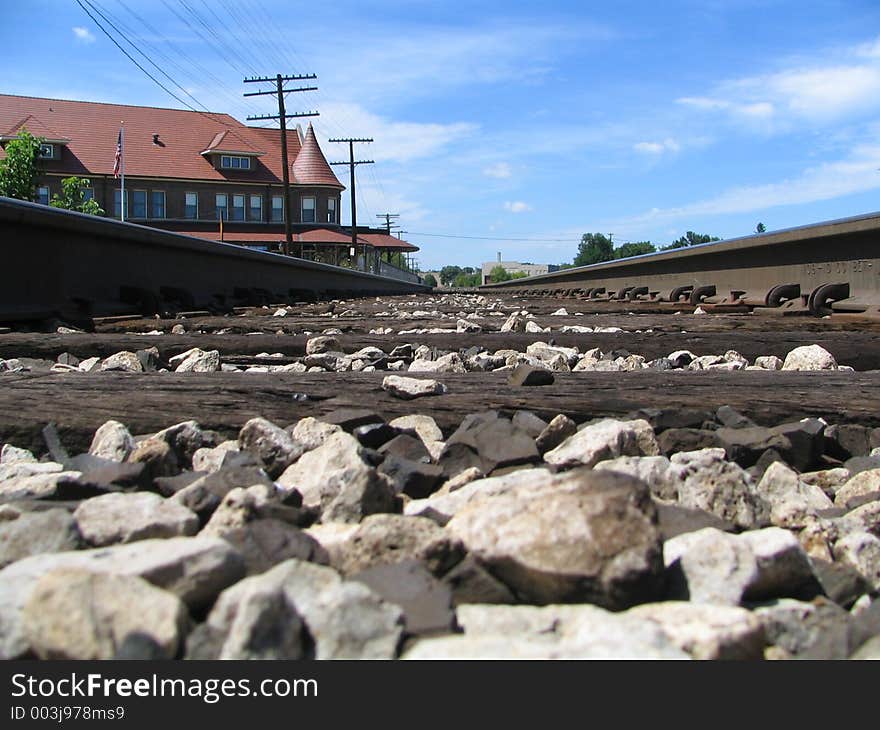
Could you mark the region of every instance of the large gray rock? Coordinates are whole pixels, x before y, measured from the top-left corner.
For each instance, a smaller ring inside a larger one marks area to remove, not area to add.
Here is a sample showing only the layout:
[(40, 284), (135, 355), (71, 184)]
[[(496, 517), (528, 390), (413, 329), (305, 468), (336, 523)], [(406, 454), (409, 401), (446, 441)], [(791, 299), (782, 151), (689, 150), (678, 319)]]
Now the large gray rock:
[(655, 623), (680, 648), (696, 659), (708, 660), (719, 659), (761, 659), (766, 642), (762, 623), (747, 609), (732, 606), (670, 601), (661, 603), (645, 604), (629, 609), (625, 615)]
[(310, 416), (300, 419), (294, 426), (285, 428), (297, 442), (301, 444), (305, 451), (310, 451), (322, 445), (327, 438), (332, 434), (342, 432), (342, 428), (340, 425), (328, 423), (316, 419)]
[[(246, 578), (221, 594), (203, 625), (188, 643), (188, 658), (235, 660), (301, 659), (307, 655), (308, 636), (301, 617), (278, 580), (265, 574), (252, 578)], [(194, 651), (192, 645), (197, 643), (204, 644)]]
[(197, 478), (189, 484), (173, 494), (172, 500), (195, 512), (202, 522), (207, 522), (226, 496), (233, 490), (239, 488), (246, 489), (253, 486), (264, 486), (274, 491), (273, 483), (262, 469), (255, 467), (223, 467), (217, 471)]
[(839, 660), (848, 658), (851, 648), (849, 644), (850, 620), (848, 612), (828, 600), (819, 598), (810, 603), (789, 599), (782, 599), (754, 608), (753, 615), (763, 626), (768, 643), (785, 651), (786, 655), (791, 658), (821, 660)]
[(419, 640), (403, 655), (403, 659), (526, 659), (600, 658), (609, 659), (635, 658), (646, 659), (687, 659), (688, 655), (678, 649), (666, 634), (648, 621), (636, 620), (624, 614), (615, 614), (592, 605), (500, 606), (478, 604), (457, 606), (457, 620), (465, 631), (464, 635)]
[(334, 433), (319, 447), (306, 453), (294, 464), (287, 468), (276, 482), (283, 488), (289, 490), (296, 489), (302, 494), (304, 506), (320, 508), (322, 521), (358, 522), (366, 515), (383, 512), (393, 512), (397, 510), (396, 496), (392, 485), (375, 467), (366, 460), (366, 453), (354, 437), (346, 433)]
[(112, 461), (121, 462), (125, 461), (135, 446), (134, 440), (127, 428), (121, 423), (111, 420), (99, 427), (95, 433), (89, 449), (89, 454)]
[(442, 373), (465, 373), (466, 369), (461, 357), (458, 353), (450, 353), (435, 360), (414, 359), (408, 367), (408, 371), (414, 373), (419, 372)]
[(19, 657), (28, 651), (29, 645), (23, 632), (21, 612), (37, 580), (50, 571), (57, 569), (79, 569), (122, 576), (139, 576), (148, 582), (177, 596), (192, 610), (199, 610), (210, 604), (221, 591), (244, 576), (245, 570), (242, 558), (228, 543), (221, 539), (196, 537), (149, 540), (106, 548), (37, 555), (15, 562), (0, 571), (0, 659)]
[(554, 449), (544, 454), (545, 461), (560, 467), (593, 466), (598, 462), (624, 456), (652, 456), (660, 453), (651, 425), (646, 420), (621, 421), (610, 419), (605, 419), (596, 423), (585, 426)]
[(519, 487), (537, 489), (552, 483), (552, 474), (544, 467), (522, 469), (499, 476), (473, 480), (455, 490), (442, 494), (438, 493), (427, 498), (410, 500), (404, 507), (404, 514), (412, 516), (426, 516), (443, 525), (458, 512), (473, 501), (481, 498), (505, 493)]
[(74, 517), (80, 532), (87, 543), (97, 547), (154, 538), (164, 538), (195, 535), (199, 528), (199, 521), (196, 514), (179, 503), (149, 492), (112, 493), (85, 500), (75, 510)]
[(362, 583), (387, 602), (403, 609), (406, 634), (419, 635), (450, 632), (456, 627), (456, 620), (452, 605), (452, 591), (446, 583), (439, 581), (419, 560), (406, 560), (398, 563), (374, 566), (351, 576), (352, 580)]
[[(0, 497), (19, 499), (49, 499), (58, 496), (68, 486), (78, 486), (78, 480), (83, 476), (81, 471), (47, 471), (30, 475), (11, 478), (0, 482)], [(33, 464), (32, 466), (43, 466), (43, 464)], [(19, 466), (17, 463), (9, 466)]]
[(270, 478), (275, 479), (279, 477), (289, 465), (295, 462), (305, 451), (302, 445), (297, 441), (286, 431), (262, 417), (257, 417), (249, 420), (242, 428), (239, 434), (239, 442), (242, 448), (254, 454), (261, 462)]
[(12, 519), (0, 520), (0, 568), (14, 562), (37, 554), (69, 551), (77, 549), (81, 544), (82, 540), (75, 521), (66, 509), (50, 509), (45, 511), (25, 512)]
[(853, 476), (837, 490), (834, 496), (834, 504), (838, 506), (845, 507), (852, 501), (869, 494), (876, 492), (880, 492), (880, 469), (870, 469), (858, 473)]
[(390, 421), (388, 425), (401, 430), (414, 430), (424, 443), (435, 441), (440, 441), (444, 438), (442, 432), (432, 417), (425, 415), (414, 414), (396, 418)]
[(669, 577), (667, 590), (671, 597), (688, 600), (694, 603), (703, 604), (736, 606), (740, 604), (748, 588), (757, 580), (758, 570), (754, 554), (748, 546), (730, 535), (715, 528), (706, 528), (701, 530), (685, 533), (666, 541), (663, 546), (664, 560), (668, 568)]
[(402, 633), (403, 619), (400, 609), (383, 601), (364, 585), (357, 582), (342, 580), (334, 569), (296, 560), (287, 560), (266, 573), (243, 580), (225, 591), (218, 600), (217, 605), (227, 612), (256, 592), (267, 594), (280, 594), (301, 619), (314, 644), (314, 654), (317, 659), (387, 659), (395, 657)]
[(880, 590), (880, 539), (868, 532), (854, 532), (845, 536), (836, 542), (833, 548), (835, 559), (851, 566), (864, 576), (867, 581), (873, 586), (874, 590)]
[(679, 485), (682, 480), (678, 469), (673, 467), (669, 459), (663, 456), (648, 456), (642, 457), (625, 456), (600, 462), (593, 467), (598, 471), (606, 470), (629, 475), (639, 479), (648, 484), (653, 494), (660, 499), (669, 500), (675, 500), (678, 496)]
[(683, 534), (666, 541), (663, 548), (669, 578), (667, 590), (672, 597), (686, 599), (692, 602), (722, 605), (737, 605), (747, 600), (760, 600), (778, 597), (812, 595), (820, 590), (808, 558), (796, 537), (786, 530), (774, 527), (733, 535), (711, 528)]
[(679, 469), (683, 480), (678, 489), (680, 506), (705, 510), (742, 528), (748, 529), (767, 523), (767, 506), (756, 493), (752, 479), (743, 469), (736, 464), (726, 461), (724, 449), (716, 448), (675, 454), (670, 459), (672, 466)]
[(134, 635), (146, 637), (158, 647), (162, 658), (171, 659), (176, 655), (189, 620), (185, 605), (177, 596), (155, 587), (140, 577), (110, 575), (79, 569), (60, 569), (46, 573), (36, 581), (23, 608), (21, 620), (27, 644), (40, 659), (92, 660), (112, 659), (127, 637)]
[(662, 560), (656, 512), (647, 485), (621, 474), (580, 469), (550, 478), (545, 489), (520, 488), (494, 496), (475, 500), (452, 518), (447, 527), (486, 568), (500, 579), (525, 601), (534, 603), (587, 602), (617, 609), (656, 597), (662, 586)]
[(820, 487), (802, 482), (795, 471), (781, 462), (774, 462), (766, 470), (756, 488), (756, 492), (770, 507), (770, 520), (774, 525), (791, 528), (803, 527), (822, 510), (831, 508), (833, 504)]
[(378, 565), (395, 563), (405, 560), (421, 560), (433, 574), (439, 577), (446, 573), (464, 557), (464, 547), (458, 539), (428, 518), (386, 514), (368, 515), (350, 536), (343, 549), (337, 553), (333, 566), (343, 574), (350, 575)]

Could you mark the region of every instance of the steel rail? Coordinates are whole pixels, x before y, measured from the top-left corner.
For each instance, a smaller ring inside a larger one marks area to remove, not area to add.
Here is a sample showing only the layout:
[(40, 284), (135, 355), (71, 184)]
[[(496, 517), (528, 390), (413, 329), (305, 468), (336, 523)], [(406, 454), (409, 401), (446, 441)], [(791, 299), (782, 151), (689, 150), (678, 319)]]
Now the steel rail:
[(190, 311), (197, 309), (232, 311), (232, 307), (340, 297), (425, 292), (431, 288), (390, 278), (195, 237), (0, 197), (0, 322), (15, 322), (56, 318), (76, 322), (115, 314)]
[(667, 302), (728, 308), (782, 307), (788, 311), (801, 311), (820, 316), (834, 312), (853, 312), (880, 317), (880, 212), (866, 215), (638, 256), (483, 286), (480, 290), (542, 295), (563, 294), (596, 300), (627, 300), (637, 302)]

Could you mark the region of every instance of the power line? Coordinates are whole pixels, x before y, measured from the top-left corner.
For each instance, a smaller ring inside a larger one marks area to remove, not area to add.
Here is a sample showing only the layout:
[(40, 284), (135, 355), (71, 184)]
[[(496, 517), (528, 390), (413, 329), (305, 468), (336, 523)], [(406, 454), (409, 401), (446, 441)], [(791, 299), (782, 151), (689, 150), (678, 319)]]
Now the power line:
[(76, 0), (77, 3), (83, 10), (120, 51), (145, 74), (167, 93), (190, 110), (193, 111), (199, 111), (176, 95), (165, 86), (148, 71), (120, 45), (98, 20), (94, 17), (80, 0)]

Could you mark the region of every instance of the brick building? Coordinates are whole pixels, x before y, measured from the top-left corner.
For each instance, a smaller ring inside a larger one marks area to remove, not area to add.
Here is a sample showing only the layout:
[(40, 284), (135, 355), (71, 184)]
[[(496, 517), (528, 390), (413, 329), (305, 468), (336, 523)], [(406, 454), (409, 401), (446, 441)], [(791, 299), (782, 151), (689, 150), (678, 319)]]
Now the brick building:
[[(216, 240), (278, 251), (284, 238), (283, 175), (280, 130), (246, 126), (227, 114), (7, 95), (0, 95), (0, 150), (24, 128), (45, 140), (41, 150), (41, 174), (35, 201), (46, 204), (60, 191), (62, 179), (73, 175), (90, 179), (91, 187), (85, 191), (111, 216), (120, 218), (124, 204), (126, 221)], [(304, 257), (336, 264), (350, 265), (366, 251), (368, 263), (377, 271), (382, 254), (387, 261), (393, 253), (418, 251), (418, 247), (382, 233), (360, 228), (356, 256), (351, 256), (351, 232), (340, 225), (342, 185), (327, 162), (310, 124), (304, 133), (298, 126), (287, 135), (290, 170), (290, 212), (294, 241)], [(119, 127), (124, 126), (124, 201), (119, 179), (113, 173)]]

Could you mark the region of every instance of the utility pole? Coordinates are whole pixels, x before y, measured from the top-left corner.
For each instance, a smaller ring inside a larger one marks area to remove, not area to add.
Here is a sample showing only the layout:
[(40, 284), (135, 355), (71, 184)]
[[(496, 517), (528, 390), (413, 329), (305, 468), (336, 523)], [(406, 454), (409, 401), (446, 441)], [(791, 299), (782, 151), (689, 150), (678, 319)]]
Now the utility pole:
[[(284, 76), (278, 74), (274, 77), (263, 77), (245, 78), (243, 83), (263, 83), (275, 81), (276, 90), (246, 93), (242, 96), (277, 95), (279, 115), (248, 116), (247, 120), (257, 120), (278, 119), (280, 123), (282, 151), (283, 177), (284, 195), (283, 193), (285, 234), (284, 255), (290, 255), (294, 249), (292, 240), (289, 169), (289, 163), (287, 141), (286, 119), (290, 118), (311, 117), (318, 116), (318, 111), (292, 114), (286, 114), (284, 102), (284, 94), (294, 92), (315, 91), (318, 87), (303, 87), (291, 89), (285, 89), (283, 85), (285, 81), (298, 80), (309, 80), (318, 78), (315, 74)], [(301, 256), (301, 247), (297, 244), (295, 255)]]
[(383, 214), (377, 214), (376, 217), (385, 220), (385, 225), (387, 233), (390, 237), (391, 233), (392, 227), (397, 228), (397, 224), (392, 224), (391, 218), (399, 218), (400, 214), (385, 213)]
[[(348, 162), (332, 162), (331, 165), (335, 165), (346, 164), (350, 166), (350, 187), (351, 209), (351, 227), (352, 247), (356, 252), (357, 248), (357, 230), (356, 207), (355, 180), (355, 166), (361, 164), (374, 164), (374, 160), (365, 160), (355, 161), (354, 156), (353, 143), (370, 143), (374, 141), (372, 138), (332, 138), (328, 142), (337, 143), (348, 143), (350, 155)], [(363, 270), (367, 272), (367, 253), (365, 244), (363, 250)]]

